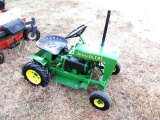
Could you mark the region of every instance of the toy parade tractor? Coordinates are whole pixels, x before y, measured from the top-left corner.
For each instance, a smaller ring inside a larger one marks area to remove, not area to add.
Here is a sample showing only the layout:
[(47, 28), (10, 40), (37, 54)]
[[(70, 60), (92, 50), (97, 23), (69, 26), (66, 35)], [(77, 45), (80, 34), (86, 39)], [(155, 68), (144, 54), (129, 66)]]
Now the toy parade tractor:
[(24, 38), (26, 40), (38, 40), (40, 37), (40, 33), (35, 24), (35, 18), (32, 18), (31, 21), (26, 21), (26, 18), (22, 18), (21, 20), (21, 12), (19, 8), (14, 8), (10, 10), (5, 10), (5, 2), (4, 0), (2, 1), (0, 0), (0, 64), (3, 63), (4, 59), (4, 55), (2, 50), (8, 48), (13, 48), (19, 44), (21, 39)]
[[(102, 90), (97, 90), (92, 92), (89, 99), (91, 104), (96, 108), (102, 110), (106, 110), (110, 108), (111, 104), (111, 99), (105, 91), (109, 80), (111, 76), (120, 73), (120, 66), (118, 63), (119, 53), (117, 50), (107, 46), (105, 48), (104, 44), (107, 30), (111, 12), (109, 9), (107, 16), (102, 40), (101, 45), (93, 45), (85, 42), (81, 35), (87, 27), (83, 25), (74, 30), (70, 33), (64, 38), (60, 36), (52, 35), (43, 37), (38, 40), (36, 44), (41, 50), (33, 55), (27, 56), (34, 60), (25, 64), (22, 68), (22, 74), (26, 80), (30, 83), (35, 86), (39, 85), (44, 86), (48, 85), (50, 78), (50, 74), (55, 75), (55, 81), (75, 89), (83, 88), (83, 89), (87, 90), (89, 85), (90, 84), (98, 86)], [(69, 50), (67, 46), (68, 42), (66, 39), (74, 37), (79, 37), (80, 41), (74, 46), (73, 45)], [(98, 77), (94, 78), (95, 74)]]

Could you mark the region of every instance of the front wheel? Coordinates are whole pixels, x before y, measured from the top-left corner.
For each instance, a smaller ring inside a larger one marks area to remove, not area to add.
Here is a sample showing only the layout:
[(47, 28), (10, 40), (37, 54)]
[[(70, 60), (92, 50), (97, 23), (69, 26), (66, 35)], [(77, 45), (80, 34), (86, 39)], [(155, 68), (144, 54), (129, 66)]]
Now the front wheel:
[(1, 65), (4, 61), (4, 55), (3, 51), (0, 50), (0, 63)]
[(108, 110), (111, 106), (111, 98), (107, 95), (108, 94), (102, 91), (96, 90), (98, 91), (93, 91), (90, 96), (90, 103), (96, 108), (100, 110)]
[(50, 80), (50, 74), (46, 68), (33, 62), (29, 62), (25, 64), (22, 68), (22, 75), (24, 75), (24, 78), (30, 83), (34, 86), (36, 86), (40, 85), (44, 87), (44, 86), (48, 85), (48, 84)]
[(116, 75), (119, 74), (119, 73), (121, 69), (121, 67), (119, 63), (118, 62), (113, 70), (112, 75)]
[(37, 41), (40, 37), (40, 33), (38, 29), (37, 29), (35, 34), (32, 38), (31, 34), (32, 36), (32, 27), (29, 27), (25, 29), (23, 33), (23, 36), (25, 40), (36, 40)]

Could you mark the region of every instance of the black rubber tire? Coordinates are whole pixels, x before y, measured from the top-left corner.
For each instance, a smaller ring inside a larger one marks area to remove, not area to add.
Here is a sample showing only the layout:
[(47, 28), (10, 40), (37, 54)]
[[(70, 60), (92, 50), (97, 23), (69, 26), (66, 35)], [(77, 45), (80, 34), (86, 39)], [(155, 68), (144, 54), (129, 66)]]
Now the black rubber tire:
[(5, 8), (5, 0), (1, 1), (0, 2), (0, 10), (6, 9)]
[[(99, 90), (95, 90), (97, 91), (93, 91), (91, 94), (89, 99), (91, 104), (92, 104), (92, 107), (93, 105), (96, 109), (103, 110), (108, 110), (111, 106), (111, 98), (107, 95), (108, 94), (104, 92)], [(97, 102), (101, 102), (100, 101), (102, 102), (101, 106), (100, 103)]]
[(0, 63), (1, 65), (4, 61), (4, 54), (2, 50), (0, 50)]
[(32, 27), (29, 27), (25, 29), (23, 33), (23, 36), (25, 40), (37, 40), (35, 41), (39, 40), (40, 36), (40, 31), (37, 29), (34, 37), (33, 38), (31, 37), (32, 31)]
[[(43, 66), (40, 65), (33, 62), (29, 62), (25, 64), (22, 68), (22, 74), (26, 80), (34, 86), (36, 86), (40, 85), (44, 87), (49, 84), (50, 78), (50, 72), (49, 74), (48, 69)], [(38, 77), (39, 81), (40, 82), (36, 83), (37, 81), (35, 80), (31, 80), (31, 77), (34, 79), (36, 78), (34, 77)], [(29, 77), (28, 74), (28, 73), (31, 73), (31, 75), (33, 76)], [(32, 73), (30, 72), (34, 72)]]
[(119, 74), (120, 70), (121, 72), (121, 67), (119, 63), (117, 63), (112, 73), (112, 75), (115, 75)]

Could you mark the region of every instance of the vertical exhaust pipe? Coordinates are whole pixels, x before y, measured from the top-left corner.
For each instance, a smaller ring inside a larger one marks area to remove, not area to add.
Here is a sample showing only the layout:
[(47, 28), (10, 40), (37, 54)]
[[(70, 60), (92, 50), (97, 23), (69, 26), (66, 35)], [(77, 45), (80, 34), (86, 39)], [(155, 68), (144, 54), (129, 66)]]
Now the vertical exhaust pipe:
[(102, 39), (101, 46), (104, 46), (106, 35), (108, 27), (110, 17), (111, 13), (111, 12), (112, 11), (108, 10), (106, 21), (104, 29), (103, 38)]

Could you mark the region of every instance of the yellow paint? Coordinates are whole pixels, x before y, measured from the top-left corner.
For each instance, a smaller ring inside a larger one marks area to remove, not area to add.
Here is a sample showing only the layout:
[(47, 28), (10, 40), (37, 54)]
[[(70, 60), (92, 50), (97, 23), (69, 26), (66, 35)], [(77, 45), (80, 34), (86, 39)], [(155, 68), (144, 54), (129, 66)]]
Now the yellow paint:
[(99, 99), (95, 99), (94, 102), (95, 105), (100, 108), (103, 108), (105, 105), (103, 101)]
[(116, 72), (116, 67), (115, 67), (112, 72)]
[(26, 76), (30, 82), (37, 85), (41, 83), (41, 77), (40, 76), (36, 71), (32, 70), (27, 70), (26, 75)]
[(99, 56), (92, 55), (84, 53), (79, 52), (78, 51), (77, 56), (85, 58), (94, 60), (99, 61), (103, 61), (103, 57)]

